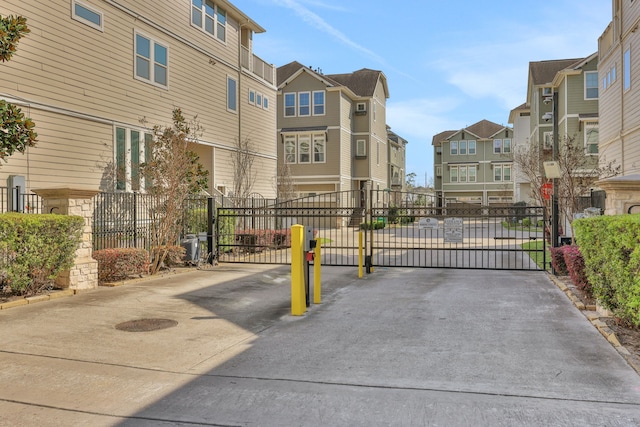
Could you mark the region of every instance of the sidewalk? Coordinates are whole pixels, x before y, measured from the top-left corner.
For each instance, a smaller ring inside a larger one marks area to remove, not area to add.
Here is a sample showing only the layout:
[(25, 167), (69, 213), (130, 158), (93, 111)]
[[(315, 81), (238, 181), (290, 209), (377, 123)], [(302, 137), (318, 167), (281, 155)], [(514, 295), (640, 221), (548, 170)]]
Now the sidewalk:
[[(526, 272), (395, 268), (380, 269), (360, 280), (354, 268), (324, 267), (323, 304), (312, 306), (305, 316), (290, 317), (288, 267), (223, 264), (212, 271), (199, 271), (112, 288), (104, 288), (53, 301), (0, 311), (0, 426), (53, 425), (129, 426), (200, 425), (249, 426), (499, 425), (640, 426), (640, 378), (543, 272)], [(139, 319), (164, 319), (178, 323), (174, 327), (146, 332), (124, 332), (115, 326)]]

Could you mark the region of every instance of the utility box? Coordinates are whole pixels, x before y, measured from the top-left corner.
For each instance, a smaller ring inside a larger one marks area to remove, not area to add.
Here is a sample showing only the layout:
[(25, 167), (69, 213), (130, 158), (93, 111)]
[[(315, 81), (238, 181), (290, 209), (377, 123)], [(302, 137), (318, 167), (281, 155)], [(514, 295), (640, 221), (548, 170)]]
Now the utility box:
[(315, 249), (316, 243), (314, 237), (314, 231), (313, 227), (311, 227), (305, 226), (304, 231), (304, 243), (303, 247), (305, 252), (307, 252), (311, 251)]
[(16, 175), (10, 175), (7, 180), (7, 187), (9, 188), (8, 207), (10, 211), (17, 212), (24, 212), (25, 205), (24, 194), (26, 191), (26, 181), (24, 176)]
[(184, 258), (186, 262), (197, 262), (199, 258), (199, 238), (195, 235), (190, 234), (185, 236), (185, 238), (181, 240), (181, 245), (185, 250), (185, 258)]

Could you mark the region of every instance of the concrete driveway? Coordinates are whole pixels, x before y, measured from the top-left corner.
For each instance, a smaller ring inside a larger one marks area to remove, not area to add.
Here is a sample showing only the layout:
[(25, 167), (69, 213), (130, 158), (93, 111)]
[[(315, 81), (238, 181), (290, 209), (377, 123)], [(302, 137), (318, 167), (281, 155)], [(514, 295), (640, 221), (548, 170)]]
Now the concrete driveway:
[[(0, 311), (0, 426), (380, 426), (392, 425), (405, 426), (640, 426), (640, 377), (542, 272), (527, 272), (398, 268), (377, 270), (363, 279), (357, 279), (356, 268), (324, 267), (324, 304), (313, 306), (304, 317), (289, 316), (289, 268), (251, 265), (223, 265), (212, 271), (198, 271), (112, 288), (102, 288), (67, 298)], [(120, 323), (142, 319), (164, 319), (177, 322), (174, 327), (146, 332), (127, 332), (116, 328)]]

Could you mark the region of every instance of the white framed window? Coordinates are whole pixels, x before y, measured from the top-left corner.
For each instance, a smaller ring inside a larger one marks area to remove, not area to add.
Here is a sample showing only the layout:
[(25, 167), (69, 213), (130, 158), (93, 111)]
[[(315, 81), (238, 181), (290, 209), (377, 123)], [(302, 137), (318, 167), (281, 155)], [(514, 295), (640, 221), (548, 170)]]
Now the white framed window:
[(598, 155), (599, 129), (598, 122), (586, 122), (584, 126), (584, 132), (585, 148), (586, 154), (591, 155)]
[(499, 182), (506, 182), (511, 181), (511, 170), (512, 166), (505, 164), (493, 164), (494, 176), (494, 181)]
[(226, 40), (226, 11), (210, 0), (192, 0), (191, 17), (191, 24), (224, 43)]
[(256, 99), (256, 93), (255, 91), (250, 89), (248, 93), (248, 100), (249, 104), (254, 105), (255, 105)]
[(325, 115), (325, 91), (314, 91), (312, 95), (313, 97), (313, 116)]
[(475, 155), (476, 153), (476, 141), (474, 140), (469, 140), (468, 143), (468, 154), (471, 155)]
[(553, 146), (553, 133), (551, 132), (544, 132), (543, 135), (543, 149), (547, 150), (552, 148)]
[(150, 185), (142, 178), (141, 166), (147, 159), (147, 153), (151, 150), (151, 146), (153, 138), (152, 134), (140, 129), (133, 129), (121, 127), (115, 127), (114, 134), (115, 141), (114, 145), (115, 149), (115, 189), (118, 191), (142, 191)]
[(311, 116), (311, 92), (298, 92), (298, 116)]
[(500, 154), (502, 151), (502, 140), (500, 139), (494, 139), (494, 154)]
[(465, 166), (460, 166), (459, 169), (459, 182), (467, 182), (467, 167)]
[(262, 108), (264, 100), (262, 93), (256, 92), (256, 106)]
[(285, 93), (284, 96), (284, 116), (287, 117), (294, 117), (296, 114), (296, 94), (295, 92), (291, 92), (289, 93)]
[(542, 88), (542, 95), (543, 97), (552, 96), (552, 87), (546, 87)]
[(511, 153), (511, 139), (505, 138), (504, 140), (503, 138), (502, 149), (502, 153), (507, 154)]
[(285, 163), (292, 164), (296, 163), (297, 154), (296, 139), (295, 135), (286, 135), (284, 138), (284, 143)]
[(103, 13), (99, 10), (91, 6), (76, 0), (71, 0), (71, 8), (72, 18), (102, 32), (104, 31)]
[(313, 163), (325, 163), (326, 159), (326, 141), (325, 134), (324, 133), (320, 134), (313, 134), (313, 150), (314, 154)]
[(585, 100), (594, 99), (598, 99), (598, 71), (590, 71), (584, 73), (584, 81), (585, 91), (584, 96)]
[(367, 153), (366, 148), (366, 140), (362, 139), (356, 141), (356, 156), (359, 157), (366, 157)]
[(630, 47), (624, 51), (623, 58), (623, 87), (624, 91), (630, 90), (631, 84), (631, 66)]
[(357, 103), (356, 106), (356, 112), (366, 112), (366, 103)]
[(459, 141), (459, 154), (462, 155), (466, 155), (467, 153), (467, 141), (463, 140)]
[(475, 165), (470, 165), (472, 166), (468, 166), (468, 182), (476, 182), (477, 180), (477, 169)]
[(442, 175), (442, 166), (436, 166), (435, 170), (435, 174), (437, 177), (441, 177)]
[(168, 88), (168, 47), (153, 39), (135, 31), (135, 56), (134, 65), (136, 78), (161, 87)]
[(311, 163), (311, 139), (310, 135), (298, 135), (298, 146), (299, 158), (298, 163)]
[(262, 108), (266, 110), (270, 109), (269, 108), (269, 100), (267, 96), (263, 96), (262, 101)]
[(458, 181), (458, 166), (451, 166), (450, 169), (450, 182), (453, 183), (457, 183)]
[(230, 76), (227, 76), (227, 110), (231, 112), (237, 112), (237, 83), (236, 79)]
[(458, 153), (458, 142), (456, 141), (451, 141), (450, 144), (450, 154), (453, 155), (457, 155)]

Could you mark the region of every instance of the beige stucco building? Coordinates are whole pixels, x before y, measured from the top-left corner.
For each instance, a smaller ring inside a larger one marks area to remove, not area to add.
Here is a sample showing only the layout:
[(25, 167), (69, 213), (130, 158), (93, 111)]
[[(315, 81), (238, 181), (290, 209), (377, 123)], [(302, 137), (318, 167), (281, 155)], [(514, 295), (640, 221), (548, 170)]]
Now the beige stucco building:
[(15, 154), (0, 169), (0, 183), (22, 184), (27, 190), (63, 186), (82, 186), (108, 191), (144, 191), (144, 183), (135, 177), (135, 170), (145, 157), (145, 144), (154, 125), (170, 126), (173, 108), (180, 107), (188, 118), (196, 116), (203, 129), (197, 148), (201, 163), (210, 171), (209, 191), (226, 193), (233, 188), (234, 175), (230, 159), (237, 141), (249, 138), (256, 150), (254, 191), (268, 197), (275, 197), (276, 153), (276, 101), (275, 68), (253, 53), (253, 35), (266, 31), (227, 0), (180, 0), (159, 2), (134, 0), (3, 0), (0, 4), (0, 15), (23, 15), (32, 31), (20, 40), (17, 52), (10, 61), (0, 65), (0, 97), (19, 106), (36, 124), (38, 143), (25, 154)]

